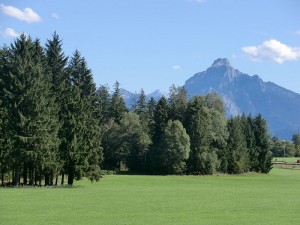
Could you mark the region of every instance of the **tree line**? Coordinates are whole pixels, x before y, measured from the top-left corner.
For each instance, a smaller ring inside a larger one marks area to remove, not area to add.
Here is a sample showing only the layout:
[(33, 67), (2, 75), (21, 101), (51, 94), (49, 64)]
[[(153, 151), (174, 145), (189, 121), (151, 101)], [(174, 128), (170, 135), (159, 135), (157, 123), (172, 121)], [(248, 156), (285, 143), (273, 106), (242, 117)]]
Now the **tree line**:
[(184, 87), (171, 86), (169, 98), (162, 97), (156, 102), (153, 97), (148, 101), (142, 89), (131, 110), (127, 109), (123, 100), (118, 82), (116, 82), (112, 94), (106, 85), (101, 85), (97, 90), (91, 72), (84, 57), (76, 50), (70, 58), (66, 56), (62, 47), (62, 41), (55, 32), (51, 39), (47, 40), (43, 48), (39, 39), (33, 40), (23, 34), (12, 43), (9, 47), (5, 46), (0, 49), (0, 164), (2, 185), (8, 180), (13, 186), (24, 185), (56, 185), (66, 183), (72, 185), (74, 180), (84, 177), (98, 181), (101, 177), (101, 170), (116, 170), (125, 169), (134, 173), (153, 174), (193, 174), (204, 175), (218, 172), (234, 174), (253, 171), (267, 173), (271, 170), (271, 144), (267, 124), (260, 114), (254, 117), (244, 115), (226, 119), (224, 106), (220, 97), (214, 93), (189, 99)]

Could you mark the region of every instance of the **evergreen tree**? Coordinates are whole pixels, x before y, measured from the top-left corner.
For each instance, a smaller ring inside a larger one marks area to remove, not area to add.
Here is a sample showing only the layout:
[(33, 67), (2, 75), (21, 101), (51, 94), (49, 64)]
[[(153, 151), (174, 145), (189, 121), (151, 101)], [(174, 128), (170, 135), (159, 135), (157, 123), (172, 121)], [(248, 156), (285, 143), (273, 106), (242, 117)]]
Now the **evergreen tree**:
[(138, 114), (141, 117), (145, 118), (146, 108), (147, 110), (146, 96), (143, 89), (141, 89), (138, 100), (137, 99), (135, 110), (134, 108), (134, 112)]
[(162, 159), (162, 163), (161, 167), (164, 174), (182, 174), (186, 172), (186, 161), (188, 158), (190, 150), (190, 139), (186, 132), (186, 131), (181, 122), (177, 120), (173, 121), (169, 120), (165, 129), (161, 143), (161, 147)]
[[(71, 93), (69, 89), (70, 86), (68, 76), (66, 72), (66, 68), (68, 59), (65, 55), (62, 48), (62, 41), (56, 31), (53, 35), (51, 40), (47, 40), (46, 45), (45, 51), (46, 69), (50, 79), (52, 95), (54, 96), (57, 107), (57, 111), (59, 120), (59, 131), (58, 135), (60, 140), (60, 144), (59, 148), (60, 156), (61, 161), (64, 162), (67, 156), (66, 143), (66, 138), (68, 134), (67, 126), (68, 110), (68, 106), (70, 99)], [(65, 165), (63, 165), (61, 170), (62, 176), (61, 184), (64, 184), (64, 174), (66, 171)], [(53, 173), (50, 179), (46, 179), (46, 183), (53, 183)]]
[(100, 120), (100, 124), (103, 125), (108, 122), (109, 118), (109, 114), (110, 100), (111, 102), (110, 97), (109, 90), (108, 86), (104, 85), (100, 85), (100, 86), (97, 91), (97, 96), (100, 116), (101, 116)]
[(259, 114), (255, 117), (254, 122), (254, 133), (256, 145), (256, 150), (258, 153), (258, 166), (259, 167), (255, 168), (255, 171), (264, 173), (268, 173), (272, 168), (272, 154), (270, 151), (270, 138), (268, 132), (267, 122), (263, 119), (261, 114)]
[(185, 113), (187, 105), (187, 93), (184, 87), (175, 87), (175, 85), (172, 85), (170, 88), (169, 102), (170, 110), (170, 118), (173, 120), (179, 120), (182, 124), (184, 121)]
[(8, 72), (7, 70), (8, 48), (4, 46), (0, 51), (0, 163), (1, 181), (2, 187), (4, 184), (4, 179), (5, 175), (11, 168), (11, 164), (12, 158), (11, 156), (12, 146), (10, 145), (11, 139), (10, 135), (8, 133), (9, 117), (7, 109), (7, 105), (4, 104), (8, 102), (6, 102), (5, 99), (5, 85), (7, 85), (8, 84), (6, 79), (7, 77)]
[(205, 96), (194, 96), (190, 101), (187, 106), (186, 119), (186, 126), (187, 132), (190, 137), (191, 146), (191, 150), (190, 155), (188, 161), (188, 172), (194, 174), (211, 174), (215, 172), (219, 166), (219, 161), (218, 161), (216, 152), (211, 148), (212, 138), (212, 126), (210, 110), (207, 106)]
[(258, 168), (258, 153), (256, 147), (256, 142), (254, 132), (254, 120), (251, 114), (250, 114), (246, 117), (244, 113), (241, 118), (243, 126), (244, 136), (245, 134), (246, 141), (249, 157), (249, 167), (250, 171), (256, 171), (256, 168)]
[(110, 118), (114, 119), (118, 124), (122, 118), (123, 113), (128, 111), (125, 105), (124, 99), (122, 98), (119, 86), (119, 82), (117, 80), (114, 85), (114, 91), (111, 98), (111, 101), (109, 109), (110, 114)]
[(242, 123), (240, 117), (234, 117), (236, 118), (231, 118), (229, 119), (227, 124), (229, 133), (229, 136), (227, 146), (227, 168), (226, 173), (237, 174), (242, 173), (247, 171), (249, 167), (248, 164), (249, 156), (247, 148), (247, 145), (244, 133), (243, 134)]
[(68, 170), (68, 184), (72, 184), (73, 182), (72, 178), (80, 179), (82, 175), (88, 176), (92, 180), (99, 180), (100, 176), (100, 165), (102, 158), (102, 149), (100, 146), (100, 117), (95, 85), (93, 81), (91, 70), (87, 68), (87, 64), (85, 60), (78, 51), (75, 51), (68, 65), (67, 71), (70, 81), (70, 86), (72, 102), (74, 104), (69, 104), (69, 124), (70, 126), (68, 131), (70, 139), (69, 138), (67, 144), (70, 148), (68, 149), (68, 154), (66, 162)]
[(152, 173), (156, 173), (160, 174), (163, 173), (162, 168), (157, 165), (162, 165), (156, 162), (162, 162), (162, 153), (159, 151), (161, 150), (160, 145), (162, 137), (163, 134), (166, 126), (169, 119), (169, 115), (168, 114), (169, 110), (167, 102), (167, 100), (163, 95), (158, 102), (154, 110), (153, 120), (154, 122), (152, 141), (152, 144), (150, 152), (149, 163), (150, 170)]
[(300, 134), (298, 133), (299, 134), (294, 134), (292, 138), (292, 140), (295, 146), (295, 156), (298, 157), (300, 156)]
[(38, 169), (40, 178), (42, 173), (46, 175), (50, 171), (57, 171), (59, 165), (57, 147), (59, 143), (57, 136), (57, 130), (58, 124), (55, 104), (51, 95), (49, 81), (45, 75), (45, 68), (43, 58), (43, 52), (38, 40), (34, 42), (23, 34), (11, 46), (8, 57), (7, 72), (4, 76), (6, 81), (5, 90), (5, 105), (7, 106), (9, 118), (9, 125), (6, 130), (12, 139), (12, 143), (13, 149), (11, 153), (13, 170), (13, 181), (14, 185), (19, 185), (21, 173), (23, 174), (23, 183), (27, 185), (29, 172), (29, 183), (33, 184), (35, 180), (35, 176)]

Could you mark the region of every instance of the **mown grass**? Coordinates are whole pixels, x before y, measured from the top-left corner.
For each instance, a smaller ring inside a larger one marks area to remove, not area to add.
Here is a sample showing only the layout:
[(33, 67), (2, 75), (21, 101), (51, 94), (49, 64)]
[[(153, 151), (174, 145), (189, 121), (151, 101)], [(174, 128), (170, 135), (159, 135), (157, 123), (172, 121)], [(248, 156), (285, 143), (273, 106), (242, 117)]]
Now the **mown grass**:
[(298, 159), (300, 159), (300, 157), (275, 157), (274, 156), (273, 161), (281, 161), (289, 163), (293, 163), (297, 162)]
[(300, 224), (299, 210), (300, 169), (291, 170), (274, 168), (268, 176), (262, 174), (207, 176), (139, 176), (117, 175), (106, 176), (99, 183), (91, 183), (85, 180), (74, 183), (76, 188), (0, 188), (0, 225), (10, 225), (71, 224), (79, 225), (83, 224), (124, 225), (153, 225), (175, 225), (180, 224), (195, 225), (203, 224), (207, 225), (212, 224), (228, 225), (239, 224), (279, 225), (286, 224)]

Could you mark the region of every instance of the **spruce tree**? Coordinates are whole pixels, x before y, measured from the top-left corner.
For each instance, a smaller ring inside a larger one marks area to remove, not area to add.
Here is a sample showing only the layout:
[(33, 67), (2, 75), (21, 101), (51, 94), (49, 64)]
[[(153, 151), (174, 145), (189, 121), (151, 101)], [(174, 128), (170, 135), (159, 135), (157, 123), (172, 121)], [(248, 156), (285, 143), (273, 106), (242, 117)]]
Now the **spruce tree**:
[(182, 124), (184, 121), (185, 113), (187, 106), (188, 101), (187, 98), (187, 93), (184, 87), (175, 87), (175, 85), (172, 85), (170, 88), (169, 100), (170, 114), (170, 118), (173, 120), (179, 120)]
[(29, 183), (33, 185), (37, 169), (40, 177), (50, 171), (57, 171), (58, 166), (57, 147), (59, 143), (57, 136), (57, 117), (55, 105), (51, 96), (49, 82), (45, 74), (45, 67), (43, 59), (44, 58), (43, 51), (38, 40), (34, 42), (23, 34), (11, 46), (9, 50), (7, 72), (4, 76), (6, 81), (5, 94), (5, 99), (9, 115), (11, 119), (7, 128), (8, 134), (13, 138), (12, 143), (13, 149), (11, 153), (12, 157), (13, 175), (13, 185), (19, 185), (21, 173), (23, 176), (23, 184), (27, 184), (29, 173)]
[(232, 174), (237, 174), (245, 172), (247, 172), (248, 168), (248, 163), (249, 157), (247, 147), (247, 145), (244, 133), (243, 134), (242, 123), (240, 117), (236, 117), (234, 118), (230, 118), (227, 123), (229, 134), (227, 145), (227, 161), (228, 163), (226, 172)]
[(68, 174), (68, 184), (72, 185), (74, 178), (78, 179), (87, 174), (91, 180), (99, 180), (100, 176), (100, 165), (102, 158), (102, 149), (100, 146), (100, 137), (101, 133), (100, 128), (100, 115), (95, 85), (93, 81), (91, 70), (87, 68), (87, 64), (85, 60), (78, 51), (75, 51), (70, 61), (67, 69), (67, 73), (69, 77), (69, 86), (71, 103), (68, 106), (68, 133), (69, 137), (67, 140), (67, 157), (66, 162)]
[(110, 97), (109, 90), (108, 86), (104, 85), (100, 85), (100, 86), (97, 91), (97, 96), (98, 104), (99, 110), (98, 108), (101, 117), (100, 120), (100, 124), (102, 125), (106, 124), (109, 120), (109, 114), (110, 100), (111, 102)]
[(125, 105), (124, 99), (122, 98), (120, 90), (120, 85), (118, 81), (116, 81), (114, 85), (114, 91), (111, 98), (111, 101), (109, 109), (110, 114), (110, 118), (111, 118), (118, 123), (119, 123), (122, 118), (123, 113), (128, 111)]
[[(59, 121), (59, 131), (58, 135), (60, 140), (60, 144), (59, 148), (60, 156), (61, 161), (64, 162), (67, 156), (66, 143), (66, 138), (68, 134), (66, 119), (68, 116), (67, 111), (67, 105), (68, 107), (70, 93), (68, 88), (68, 84), (69, 80), (66, 71), (67, 61), (68, 59), (65, 55), (62, 48), (62, 41), (56, 31), (53, 35), (51, 40), (47, 40), (46, 44), (45, 53), (46, 67), (47, 73), (49, 77), (51, 85), (51, 92), (55, 99), (55, 103), (57, 106), (57, 110)], [(61, 184), (64, 184), (65, 165), (62, 165), (62, 171), (61, 169), (62, 177)], [(51, 178), (48, 183), (53, 183), (53, 176), (51, 173)]]
[(254, 122), (254, 133), (256, 145), (256, 150), (258, 154), (258, 166), (256, 169), (257, 172), (268, 173), (272, 168), (272, 154), (270, 151), (270, 137), (268, 132), (268, 128), (266, 120), (263, 119), (261, 114), (259, 114), (255, 117)]
[(160, 146), (162, 137), (163, 134), (166, 126), (169, 119), (169, 109), (168, 105), (167, 100), (164, 96), (162, 96), (156, 105), (155, 109), (154, 110), (153, 120), (154, 122), (152, 139), (152, 143), (149, 154), (149, 167), (151, 172), (159, 174), (163, 173), (163, 168), (161, 167), (162, 163), (163, 157)]
[(188, 172), (194, 174), (212, 174), (216, 171), (219, 166), (219, 162), (215, 150), (211, 148), (212, 138), (212, 127), (211, 114), (206, 102), (205, 96), (194, 96), (188, 104), (186, 114), (186, 122), (185, 122), (188, 135), (190, 136), (191, 148), (190, 155), (188, 161)]

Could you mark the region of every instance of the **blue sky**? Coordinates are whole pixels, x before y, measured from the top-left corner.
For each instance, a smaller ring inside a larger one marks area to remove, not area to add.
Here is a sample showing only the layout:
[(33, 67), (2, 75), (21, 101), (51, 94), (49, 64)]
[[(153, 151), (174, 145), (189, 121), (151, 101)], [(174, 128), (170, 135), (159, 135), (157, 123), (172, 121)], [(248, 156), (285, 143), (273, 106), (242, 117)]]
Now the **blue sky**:
[(0, 1), (0, 45), (9, 44), (22, 32), (29, 34), (34, 38), (40, 38), (43, 44), (56, 31), (63, 40), (63, 47), (66, 54), (70, 55), (77, 49), (83, 54), (92, 70), (96, 84), (107, 84), (111, 87), (117, 79), (122, 87), (130, 91), (139, 91), (142, 87), (147, 94), (157, 89), (168, 91), (171, 84), (182, 85), (190, 77), (197, 72), (203, 71), (212, 64), (216, 58), (228, 58), (233, 66), (241, 71), (252, 75), (257, 74), (265, 81), (271, 81), (290, 90), (300, 93), (300, 0), (253, 0), (249, 1), (239, 0), (93, 0), (76, 1), (62, 0)]

